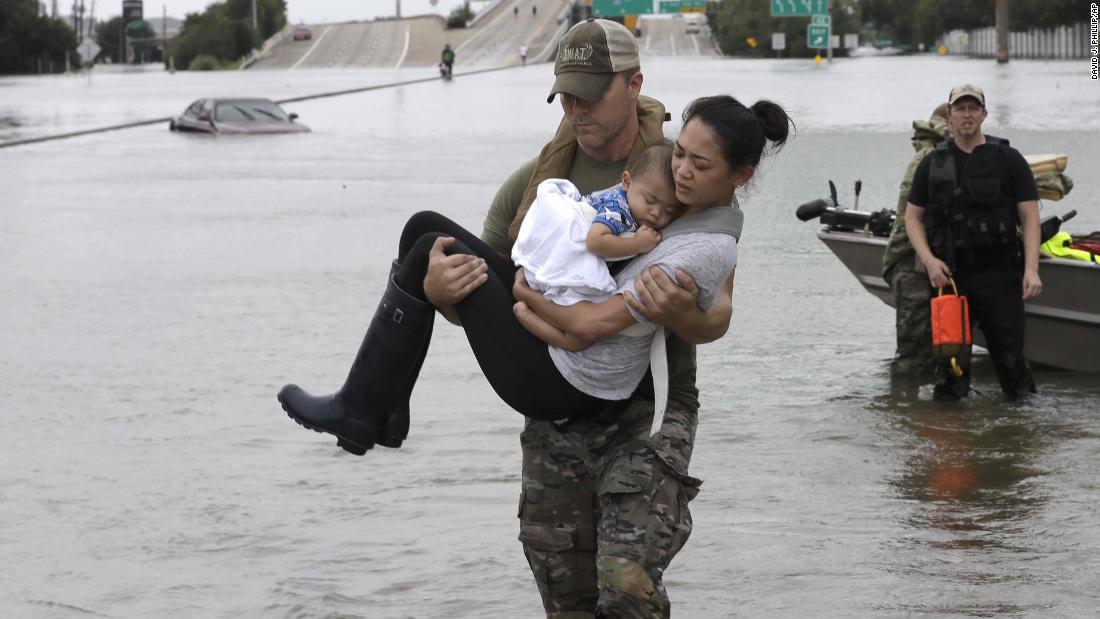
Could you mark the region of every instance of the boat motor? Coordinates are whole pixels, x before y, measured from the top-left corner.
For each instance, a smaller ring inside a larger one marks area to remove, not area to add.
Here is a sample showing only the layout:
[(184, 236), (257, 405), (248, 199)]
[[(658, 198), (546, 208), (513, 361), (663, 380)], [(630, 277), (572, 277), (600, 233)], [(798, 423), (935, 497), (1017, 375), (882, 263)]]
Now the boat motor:
[(830, 230), (841, 231), (862, 231), (877, 236), (885, 237), (889, 235), (896, 217), (895, 211), (888, 209), (882, 209), (876, 212), (869, 212), (843, 208), (838, 204), (836, 188), (833, 182), (829, 180), (830, 192), (829, 197), (810, 201), (799, 206), (796, 210), (796, 215), (801, 222), (817, 219)]
[(1056, 234), (1060, 231), (1061, 224), (1076, 216), (1076, 210), (1070, 210), (1062, 216), (1052, 215), (1040, 221), (1040, 226), (1041, 238), (1040, 243), (1044, 243), (1051, 239)]

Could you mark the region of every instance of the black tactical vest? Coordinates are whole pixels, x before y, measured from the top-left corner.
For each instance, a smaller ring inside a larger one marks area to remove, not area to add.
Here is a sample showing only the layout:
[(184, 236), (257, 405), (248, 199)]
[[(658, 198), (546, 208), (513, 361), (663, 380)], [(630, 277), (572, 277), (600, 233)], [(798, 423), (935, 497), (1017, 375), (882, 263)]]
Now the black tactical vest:
[(924, 222), (931, 249), (936, 256), (943, 260), (953, 269), (968, 263), (973, 265), (976, 257), (985, 260), (1019, 260), (1020, 249), (1017, 229), (1019, 224), (1016, 201), (1003, 192), (999, 172), (1002, 168), (1008, 140), (986, 136), (986, 143), (976, 147), (967, 159), (961, 179), (957, 179), (955, 162), (949, 147), (951, 138), (938, 144), (933, 152), (929, 173), (929, 201)]

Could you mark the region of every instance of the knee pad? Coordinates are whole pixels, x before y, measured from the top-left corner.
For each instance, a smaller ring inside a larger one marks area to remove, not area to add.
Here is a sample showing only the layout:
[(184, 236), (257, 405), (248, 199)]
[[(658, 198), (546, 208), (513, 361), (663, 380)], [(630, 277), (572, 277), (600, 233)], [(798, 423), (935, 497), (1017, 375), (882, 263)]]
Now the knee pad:
[(642, 565), (632, 560), (620, 557), (602, 555), (597, 558), (597, 567), (600, 596), (596, 616), (615, 617), (667, 617), (669, 613), (669, 603), (662, 585), (656, 582)]

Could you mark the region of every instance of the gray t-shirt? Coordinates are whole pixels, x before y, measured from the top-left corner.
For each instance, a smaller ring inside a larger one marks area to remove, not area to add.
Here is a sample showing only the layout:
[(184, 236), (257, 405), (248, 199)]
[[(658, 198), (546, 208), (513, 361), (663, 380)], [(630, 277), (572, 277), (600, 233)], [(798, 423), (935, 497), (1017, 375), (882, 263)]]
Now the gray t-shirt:
[[(635, 258), (615, 277), (619, 294), (635, 293), (634, 278), (645, 269), (655, 265), (661, 267), (675, 282), (675, 272), (677, 268), (691, 275), (699, 288), (698, 306), (704, 311), (711, 307), (736, 264), (737, 256), (737, 239), (729, 234), (710, 232), (683, 233), (663, 240), (652, 251)], [(552, 360), (565, 379), (580, 391), (605, 400), (621, 400), (630, 397), (648, 368), (651, 336), (631, 337), (620, 333), (611, 336), (581, 351), (567, 351), (553, 347), (549, 349)], [(637, 321), (646, 325), (653, 324), (628, 305), (628, 309)]]

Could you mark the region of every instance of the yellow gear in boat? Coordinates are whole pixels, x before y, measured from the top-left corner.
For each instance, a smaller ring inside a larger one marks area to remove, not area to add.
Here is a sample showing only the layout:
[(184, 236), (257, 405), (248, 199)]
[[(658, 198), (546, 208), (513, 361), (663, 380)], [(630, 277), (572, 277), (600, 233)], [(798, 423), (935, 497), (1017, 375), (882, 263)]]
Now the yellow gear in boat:
[(1097, 262), (1097, 256), (1086, 251), (1075, 249), (1068, 246), (1074, 241), (1068, 232), (1059, 232), (1040, 246), (1040, 250), (1052, 257), (1086, 261), (1087, 262)]

